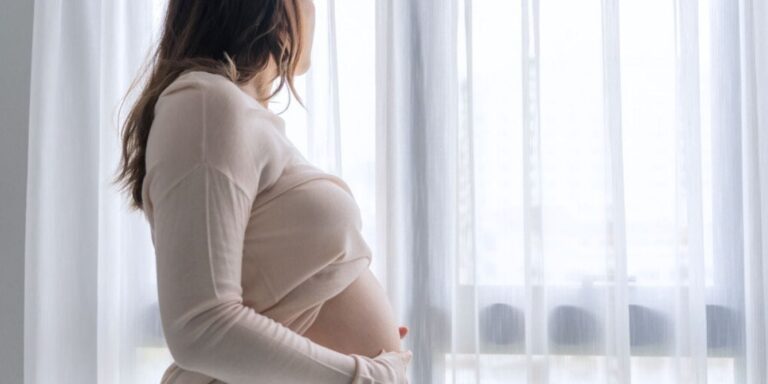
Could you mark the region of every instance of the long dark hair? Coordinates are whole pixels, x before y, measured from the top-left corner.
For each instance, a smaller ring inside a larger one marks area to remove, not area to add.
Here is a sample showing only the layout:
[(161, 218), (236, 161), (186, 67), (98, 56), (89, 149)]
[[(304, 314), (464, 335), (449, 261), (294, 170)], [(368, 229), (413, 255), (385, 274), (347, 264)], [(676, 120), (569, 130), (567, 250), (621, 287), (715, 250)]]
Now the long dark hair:
[(145, 162), (145, 153), (150, 130), (154, 117), (154, 107), (162, 91), (186, 70), (199, 70), (222, 75), (237, 83), (245, 83), (267, 68), (272, 59), (277, 66), (277, 74), (273, 81), (279, 78), (279, 85), (266, 99), (272, 98), (287, 84), (291, 93), (298, 99), (293, 81), (302, 48), (299, 0), (170, 0), (165, 17), (163, 32), (159, 43), (149, 60), (131, 87), (130, 93), (142, 79), (146, 78), (143, 89), (129, 113), (121, 130), (122, 144), (122, 154), (118, 172), (113, 182), (121, 184), (121, 190), (130, 192), (130, 209), (143, 210), (142, 185), (146, 173)]

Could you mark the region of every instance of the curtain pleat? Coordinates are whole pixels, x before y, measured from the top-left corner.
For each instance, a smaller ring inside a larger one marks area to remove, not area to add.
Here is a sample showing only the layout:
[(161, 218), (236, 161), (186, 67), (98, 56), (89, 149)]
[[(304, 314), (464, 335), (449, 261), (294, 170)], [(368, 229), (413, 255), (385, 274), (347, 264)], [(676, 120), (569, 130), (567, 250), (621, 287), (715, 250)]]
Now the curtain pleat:
[(768, 197), (765, 192), (768, 187), (768, 80), (766, 66), (768, 62), (768, 40), (765, 36), (768, 31), (765, 21), (768, 17), (768, 6), (762, 1), (745, 0), (740, 3), (741, 32), (743, 84), (743, 152), (742, 157), (744, 173), (745, 267), (745, 288), (746, 378), (748, 383), (768, 381), (768, 328), (768, 315), (766, 303), (768, 299), (768, 218)]
[(26, 358), (25, 374), (28, 383), (131, 383), (156, 381), (159, 367), (168, 361), (157, 316), (153, 250), (146, 223), (140, 214), (127, 212), (124, 198), (110, 182), (117, 168), (120, 150), (117, 113), (120, 100), (149, 52), (155, 16), (153, 1), (74, 1), (41, 0), (35, 2), (30, 136), (29, 151), (30, 156), (27, 236), (28, 252)]
[[(460, 85), (462, 81), (467, 92), (460, 92), (458, 98), (456, 179), (456, 237), (454, 241), (457, 257), (456, 262), (458, 267), (453, 270), (453, 277), (456, 282), (464, 278), (472, 282), (477, 281), (477, 266), (474, 262), (476, 251), (476, 226), (474, 221), (476, 216), (474, 180), (475, 155), (473, 138), (474, 102), (472, 90), (474, 85), (473, 70), (473, 44), (472, 29), (473, 21), (472, 0), (457, 3), (457, 20), (459, 31), (457, 35), (457, 68)], [(451, 322), (451, 356), (458, 356), (463, 353), (471, 357), (470, 369), (475, 383), (481, 381), (479, 322), (478, 288), (472, 283), (467, 290), (453, 289), (451, 300), (452, 304), (460, 301), (472, 305), (466, 310), (473, 316), (460, 317), (456, 310), (452, 311)], [(457, 361), (448, 361), (446, 369), (451, 373), (446, 378), (446, 382), (456, 383), (458, 379)], [(459, 270), (472, 271), (462, 275)]]
[(739, 6), (737, 2), (713, 1), (710, 5), (712, 71), (711, 76), (711, 93), (716, 96), (711, 99), (712, 181), (712, 218), (714, 225), (712, 234), (714, 259), (719, 261), (714, 272), (715, 289), (710, 300), (733, 314), (730, 322), (712, 323), (710, 336), (719, 335), (730, 341), (734, 359), (734, 374), (738, 383), (746, 382), (745, 319), (745, 288), (743, 284), (745, 273), (743, 193), (744, 189), (741, 158), (742, 148), (742, 118), (741, 111), (742, 101), (741, 92), (742, 88), (740, 60)]
[(340, 118), (340, 108), (337, 37), (336, 32), (336, 13), (335, 0), (329, 0), (325, 3), (316, 5), (316, 36), (313, 46), (313, 56), (312, 67), (306, 78), (307, 90), (307, 131), (308, 159), (328, 172), (342, 176), (342, 126)]
[(610, 288), (606, 290), (606, 355), (608, 359), (606, 382), (611, 383), (620, 383), (630, 376), (629, 356), (630, 352), (629, 327), (629, 311), (627, 287), (627, 254), (624, 183), (624, 159), (622, 125), (622, 93), (621, 78), (619, 0), (602, 0), (603, 43), (604, 123), (606, 130), (608, 158), (607, 168), (608, 192), (608, 257), (606, 261), (606, 270)]
[[(545, 324), (548, 304), (543, 246), (543, 237), (541, 133), (540, 34), (540, 8), (538, 0), (522, 0), (521, 5), (521, 55), (523, 105), (522, 110), (522, 130), (523, 196), (524, 202), (523, 221), (525, 280), (525, 324)], [(547, 382), (549, 375), (549, 345), (545, 327), (537, 327), (525, 326), (526, 375), (528, 382)]]
[(378, 18), (386, 18), (378, 32), (392, 42), (383, 47), (387, 56), (378, 60), (386, 65), (379, 68), (379, 76), (384, 76), (382, 83), (391, 84), (377, 90), (377, 101), (387, 105), (378, 111), (387, 115), (377, 119), (387, 123), (379, 137), (385, 140), (386, 179), (380, 181), (387, 184), (387, 211), (378, 213), (386, 215), (388, 268), (389, 284), (399, 286), (390, 292), (404, 323), (410, 326), (409, 347), (415, 352), (411, 370), (413, 383), (445, 383), (446, 364), (442, 356), (451, 350), (451, 325), (455, 254), (455, 224), (457, 99), (455, 38), (457, 9), (455, 1), (392, 1), (379, 7)]
[(676, 40), (676, 115), (678, 148), (682, 155), (678, 162), (678, 187), (677, 202), (680, 207), (677, 218), (677, 226), (685, 235), (678, 239), (677, 262), (680, 276), (688, 276), (679, 280), (675, 301), (675, 332), (678, 336), (675, 347), (677, 362), (675, 377), (679, 382), (696, 383), (706, 383), (707, 378), (706, 351), (706, 304), (703, 218), (701, 132), (700, 84), (699, 25), (699, 2), (690, 0), (677, 0), (675, 10)]
[[(25, 377), (32, 382), (96, 382), (96, 369), (90, 362), (97, 358), (97, 338), (91, 330), (97, 326), (98, 209), (90, 203), (98, 199), (98, 146), (93, 144), (98, 140), (98, 113), (91, 113), (91, 108), (99, 106), (99, 84), (90, 74), (99, 71), (98, 56), (98, 36), (91, 31), (98, 31), (100, 7), (82, 2), (67, 5), (60, 1), (36, 2), (34, 28), (28, 187), (27, 258), (28, 265), (27, 294)], [(66, 91), (74, 89), (83, 90), (76, 98)]]

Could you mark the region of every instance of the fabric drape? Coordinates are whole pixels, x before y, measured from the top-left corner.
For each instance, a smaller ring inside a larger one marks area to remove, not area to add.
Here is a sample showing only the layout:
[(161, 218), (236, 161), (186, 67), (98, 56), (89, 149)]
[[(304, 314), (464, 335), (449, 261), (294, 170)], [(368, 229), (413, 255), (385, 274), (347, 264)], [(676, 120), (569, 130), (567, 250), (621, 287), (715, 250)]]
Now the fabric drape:
[(766, 379), (766, 346), (765, 157), (767, 150), (765, 116), (766, 6), (761, 1), (547, 1), (491, 2), (487, 1), (385, 1), (377, 5), (377, 78), (379, 198), (387, 216), (379, 222), (386, 237), (378, 252), (388, 255), (388, 282), (402, 320), (412, 326), (408, 346), (414, 348), (413, 381), (420, 383), (639, 383), (763, 383)]
[(154, 256), (147, 223), (141, 214), (128, 212), (126, 201), (111, 184), (120, 154), (118, 131), (118, 107), (123, 96), (149, 51), (160, 9), (151, 1), (74, 1), (40, 0), (35, 2), (28, 187), (27, 258), (27, 276), (25, 376), (28, 383), (143, 383), (158, 382), (157, 370), (167, 366), (157, 308)]

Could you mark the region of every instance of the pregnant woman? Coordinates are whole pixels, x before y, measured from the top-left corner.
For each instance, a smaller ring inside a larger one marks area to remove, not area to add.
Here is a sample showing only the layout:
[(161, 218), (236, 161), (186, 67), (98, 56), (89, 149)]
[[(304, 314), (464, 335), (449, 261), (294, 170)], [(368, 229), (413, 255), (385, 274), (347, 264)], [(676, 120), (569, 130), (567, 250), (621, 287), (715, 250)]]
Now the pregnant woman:
[(123, 155), (118, 178), (130, 195), (132, 207), (143, 211), (150, 226), (156, 257), (159, 304), (163, 329), (174, 363), (163, 373), (162, 384), (407, 383), (406, 370), (412, 352), (402, 350), (400, 343), (408, 328), (396, 326), (390, 303), (370, 269), (371, 251), (361, 235), (361, 216), (355, 199), (346, 182), (311, 165), (287, 138), (283, 119), (268, 109), (268, 101), (286, 84), (295, 95), (292, 79), (308, 70), (314, 26), (314, 4), (309, 0), (169, 0), (163, 35), (150, 67), (146, 83), (123, 128)]

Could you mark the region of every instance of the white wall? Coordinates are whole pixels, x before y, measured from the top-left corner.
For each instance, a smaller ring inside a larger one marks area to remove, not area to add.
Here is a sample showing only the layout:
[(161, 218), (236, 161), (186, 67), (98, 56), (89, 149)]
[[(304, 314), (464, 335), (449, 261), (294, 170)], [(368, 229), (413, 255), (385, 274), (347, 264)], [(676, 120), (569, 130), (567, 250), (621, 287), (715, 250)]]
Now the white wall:
[(0, 373), (3, 383), (14, 384), (23, 383), (24, 317), (25, 237), (26, 187), (31, 58), (34, 0), (0, 0)]

